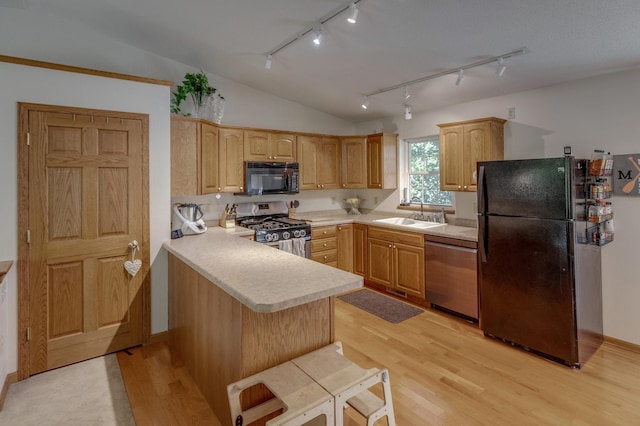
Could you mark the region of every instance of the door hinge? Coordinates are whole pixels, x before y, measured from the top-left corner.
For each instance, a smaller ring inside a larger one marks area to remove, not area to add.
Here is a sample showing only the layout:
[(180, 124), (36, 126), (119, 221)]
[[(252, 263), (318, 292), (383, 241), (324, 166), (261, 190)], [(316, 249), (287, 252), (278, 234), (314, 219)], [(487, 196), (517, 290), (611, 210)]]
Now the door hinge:
[(27, 327), (26, 332), (26, 341), (29, 342), (31, 338), (31, 328), (29, 327)]
[(27, 230), (26, 233), (26, 240), (27, 244), (30, 244), (30, 230)]
[(30, 146), (30, 134), (31, 133), (27, 132), (26, 137), (27, 146)]

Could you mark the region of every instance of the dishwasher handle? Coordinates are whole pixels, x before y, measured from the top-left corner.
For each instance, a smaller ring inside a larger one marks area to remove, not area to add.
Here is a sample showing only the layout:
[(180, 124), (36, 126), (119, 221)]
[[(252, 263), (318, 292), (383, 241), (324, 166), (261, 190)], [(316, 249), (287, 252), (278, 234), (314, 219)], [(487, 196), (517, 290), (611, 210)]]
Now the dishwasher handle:
[(471, 253), (477, 253), (477, 249), (475, 249), (464, 247), (455, 246), (447, 244), (438, 243), (427, 241), (426, 241), (424, 246), (428, 245), (440, 247), (444, 248), (449, 249), (466, 252)]

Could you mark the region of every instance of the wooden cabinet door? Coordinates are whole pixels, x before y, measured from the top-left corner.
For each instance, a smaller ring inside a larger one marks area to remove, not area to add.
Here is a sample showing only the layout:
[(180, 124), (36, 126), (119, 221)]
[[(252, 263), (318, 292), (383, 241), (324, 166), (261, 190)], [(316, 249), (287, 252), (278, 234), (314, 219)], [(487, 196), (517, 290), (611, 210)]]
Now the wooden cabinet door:
[(318, 181), (320, 185), (320, 189), (339, 189), (341, 181), (340, 172), (340, 157), (341, 155), (340, 142), (339, 138), (322, 137), (320, 148), (318, 152), (319, 156), (319, 167), (318, 172), (319, 174)]
[(345, 137), (341, 139), (342, 150), (341, 167), (341, 174), (342, 188), (367, 188), (367, 176), (366, 137), (358, 136), (356, 137)]
[(284, 162), (296, 162), (297, 139), (295, 134), (273, 133), (270, 136), (270, 155), (269, 159), (273, 161)]
[(369, 280), (375, 283), (383, 285), (387, 287), (394, 287), (393, 282), (393, 269), (392, 265), (393, 261), (393, 244), (388, 241), (372, 238), (368, 238), (367, 246), (368, 252), (368, 257), (367, 276)]
[(457, 191), (462, 190), (462, 163), (464, 143), (463, 125), (458, 126), (442, 127), (440, 134), (440, 189), (447, 191)]
[(253, 131), (244, 131), (244, 158), (248, 161), (269, 161), (270, 152), (269, 147), (269, 132)]
[(489, 122), (483, 123), (477, 123), (469, 124), (464, 126), (464, 146), (462, 160), (462, 180), (463, 190), (468, 191), (477, 191), (477, 178), (476, 174), (478, 161), (490, 160), (490, 143), (491, 131)]
[(171, 117), (171, 195), (175, 196), (194, 195), (198, 194), (199, 184), (198, 167), (197, 162), (199, 146), (197, 121), (181, 117)]
[(373, 135), (368, 137), (367, 142), (367, 188), (382, 188), (382, 169), (383, 165), (382, 152), (382, 139), (381, 135)]
[(219, 129), (219, 152), (220, 184), (221, 192), (243, 192), (244, 178), (243, 174), (244, 168), (244, 154), (243, 131), (239, 129)]
[(203, 194), (216, 193), (221, 191), (220, 178), (219, 153), (218, 128), (210, 124), (201, 122), (199, 125), (200, 155), (197, 173), (200, 179), (200, 190), (199, 194)]
[(301, 136), (303, 135), (297, 137), (298, 153), (298, 158), (300, 169), (300, 189), (305, 190), (320, 189), (316, 186), (320, 185), (317, 180), (319, 167), (318, 160), (318, 146), (320, 141), (318, 137), (308, 136)]
[(353, 272), (354, 256), (353, 235), (354, 229), (353, 224), (341, 224), (337, 226), (337, 268), (350, 272)]
[(394, 253), (393, 270), (393, 279), (396, 289), (421, 298), (425, 297), (425, 282), (424, 267), (425, 263), (424, 252), (424, 248), (407, 245), (396, 242), (393, 246)]
[(364, 277), (367, 277), (367, 226), (362, 224), (354, 224), (353, 245), (354, 254), (353, 261), (353, 272)]

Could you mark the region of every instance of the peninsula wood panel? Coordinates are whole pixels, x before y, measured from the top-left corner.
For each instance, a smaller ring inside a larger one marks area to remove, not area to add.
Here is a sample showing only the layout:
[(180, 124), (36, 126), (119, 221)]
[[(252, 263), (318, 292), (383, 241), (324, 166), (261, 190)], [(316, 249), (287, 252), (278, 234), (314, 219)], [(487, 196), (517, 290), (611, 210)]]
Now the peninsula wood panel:
[[(170, 343), (173, 351), (185, 365), (205, 398), (222, 424), (231, 424), (226, 388), (228, 384), (331, 343), (334, 339), (334, 310), (333, 299), (328, 298), (273, 313), (255, 313), (205, 278), (172, 254), (169, 254), (169, 317)], [(253, 403), (263, 397), (263, 393), (258, 390), (252, 394), (248, 393)]]
[[(178, 117), (171, 117), (171, 196), (190, 195), (194, 195), (198, 193), (199, 185), (199, 167), (197, 161), (199, 156), (198, 121)], [(217, 145), (214, 153), (217, 158)], [(217, 172), (215, 185), (217, 189)]]

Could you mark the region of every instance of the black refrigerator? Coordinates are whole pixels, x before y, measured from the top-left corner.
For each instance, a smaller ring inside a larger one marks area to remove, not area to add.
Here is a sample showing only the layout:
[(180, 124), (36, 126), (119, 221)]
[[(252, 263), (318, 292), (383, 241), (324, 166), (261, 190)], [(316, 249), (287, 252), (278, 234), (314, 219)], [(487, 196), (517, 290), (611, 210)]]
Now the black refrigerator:
[(588, 224), (580, 210), (584, 209), (584, 192), (587, 161), (567, 157), (557, 158), (478, 162), (478, 251), (479, 325), (485, 335), (502, 340), (577, 369), (596, 351), (602, 341), (602, 303), (600, 246), (583, 243)]

